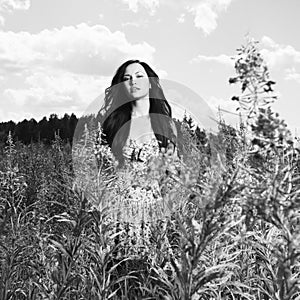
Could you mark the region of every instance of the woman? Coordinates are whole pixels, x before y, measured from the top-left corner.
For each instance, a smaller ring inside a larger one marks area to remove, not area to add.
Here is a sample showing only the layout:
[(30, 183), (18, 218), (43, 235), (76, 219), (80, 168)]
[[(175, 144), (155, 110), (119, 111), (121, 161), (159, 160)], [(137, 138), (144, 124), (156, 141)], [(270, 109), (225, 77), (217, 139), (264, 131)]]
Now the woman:
[[(101, 143), (109, 148), (118, 163), (118, 170), (115, 180), (110, 181), (105, 197), (113, 217), (121, 227), (127, 224), (127, 237), (124, 241), (131, 237), (136, 247), (129, 247), (138, 251), (145, 248), (145, 242), (150, 231), (148, 227), (150, 223), (154, 224), (159, 220), (164, 219), (170, 210), (164, 202), (163, 192), (160, 186), (162, 178), (158, 173), (149, 171), (154, 166), (154, 170), (160, 168), (160, 173), (163, 167), (153, 164), (156, 158), (169, 156), (176, 157), (176, 147), (177, 133), (175, 125), (172, 119), (172, 110), (166, 99), (159, 81), (159, 77), (147, 63), (136, 60), (128, 60), (118, 68), (112, 80), (111, 86), (105, 90), (104, 107), (100, 110), (101, 120)], [(128, 249), (128, 243), (124, 244), (123, 249)]]
[[(165, 151), (162, 149), (171, 149), (174, 153), (176, 142), (177, 132), (173, 121), (171, 108), (165, 97), (159, 81), (159, 77), (147, 63), (136, 60), (128, 60), (119, 67), (114, 76), (110, 87), (106, 89), (104, 106), (101, 111), (105, 111), (102, 121), (102, 142), (108, 144), (115, 157), (118, 161), (120, 166), (124, 165), (126, 156), (132, 160), (141, 160), (141, 153), (143, 150), (143, 144), (149, 144), (155, 137), (160, 151)], [(135, 155), (131, 155), (128, 151), (131, 141), (135, 142), (139, 149), (133, 149)]]
[[(160, 185), (161, 176), (152, 176), (155, 172), (150, 172), (153, 168), (153, 161), (162, 155), (167, 156), (177, 157), (176, 148), (177, 131), (173, 121), (171, 108), (164, 94), (157, 75), (149, 65), (138, 60), (128, 60), (118, 68), (112, 80), (111, 86), (105, 90), (105, 103), (100, 111), (101, 119), (101, 144), (106, 146), (110, 150), (118, 165), (118, 171), (115, 180), (111, 181), (106, 197), (109, 207), (115, 214), (115, 218), (122, 221), (135, 222), (154, 220), (165, 217), (166, 211), (163, 201), (163, 192)], [(102, 146), (102, 153), (107, 153)]]

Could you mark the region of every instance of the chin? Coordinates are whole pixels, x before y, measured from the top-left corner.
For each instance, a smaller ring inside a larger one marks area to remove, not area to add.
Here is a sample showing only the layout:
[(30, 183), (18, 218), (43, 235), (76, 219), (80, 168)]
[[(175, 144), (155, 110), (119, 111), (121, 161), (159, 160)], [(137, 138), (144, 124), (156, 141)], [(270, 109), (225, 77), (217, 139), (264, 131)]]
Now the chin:
[(131, 97), (133, 100), (145, 100), (148, 98), (144, 98), (147, 96), (146, 95), (138, 96), (139, 95), (135, 95)]

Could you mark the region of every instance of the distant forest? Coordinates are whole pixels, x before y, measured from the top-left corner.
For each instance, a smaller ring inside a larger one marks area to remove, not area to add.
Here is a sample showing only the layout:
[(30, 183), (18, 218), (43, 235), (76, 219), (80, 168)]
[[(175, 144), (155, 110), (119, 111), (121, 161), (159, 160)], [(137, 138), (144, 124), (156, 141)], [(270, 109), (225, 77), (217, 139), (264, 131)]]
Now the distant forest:
[[(93, 115), (94, 114), (79, 117), (78, 119), (74, 113), (70, 115), (66, 114), (61, 118), (57, 117), (59, 115), (52, 113), (49, 118), (44, 117), (38, 123), (33, 117), (29, 120), (26, 119), (20, 122), (16, 123), (12, 121), (4, 122), (0, 122), (0, 147), (3, 147), (6, 143), (9, 132), (11, 132), (12, 139), (16, 142), (20, 142), (26, 145), (37, 142), (50, 145), (55, 140), (55, 136), (59, 136), (62, 141), (72, 146), (73, 139), (78, 140), (83, 136), (86, 124), (91, 129), (97, 127), (99, 122), (101, 123), (101, 114)], [(197, 125), (196, 127), (191, 116), (184, 115), (182, 122), (173, 118), (177, 129), (179, 139), (182, 134), (181, 131), (181, 122), (185, 123), (201, 144), (206, 144), (206, 135), (205, 130), (201, 130)], [(235, 132), (233, 127), (223, 124), (224, 128), (231, 129), (231, 131)]]
[(19, 141), (25, 144), (29, 144), (33, 142), (42, 142), (45, 144), (51, 144), (55, 137), (55, 134), (60, 136), (63, 141), (66, 142), (72, 143), (74, 132), (78, 122), (78, 119), (75, 114), (72, 113), (71, 115), (65, 114), (61, 119), (55, 114), (51, 114), (49, 118), (44, 117), (38, 122), (33, 118), (29, 120), (26, 119), (20, 122), (16, 123), (12, 121), (4, 122), (0, 122), (0, 145), (3, 145), (7, 139), (8, 134), (10, 131), (12, 136), (15, 141)]

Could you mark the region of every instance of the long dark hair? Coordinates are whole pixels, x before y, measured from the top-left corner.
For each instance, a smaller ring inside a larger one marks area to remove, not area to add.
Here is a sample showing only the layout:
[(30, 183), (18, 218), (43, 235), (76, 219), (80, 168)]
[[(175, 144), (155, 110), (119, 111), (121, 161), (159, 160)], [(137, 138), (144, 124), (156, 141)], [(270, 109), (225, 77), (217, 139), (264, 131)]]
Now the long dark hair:
[(172, 119), (172, 111), (170, 105), (166, 99), (159, 81), (159, 77), (147, 63), (136, 60), (128, 60), (118, 68), (112, 80), (111, 85), (105, 91), (104, 105), (102, 108), (104, 115), (102, 119), (102, 140), (104, 144), (108, 144), (112, 150), (113, 153), (120, 163), (123, 164), (124, 159), (122, 150), (129, 135), (131, 115), (135, 101), (126, 96), (123, 83), (123, 77), (127, 66), (134, 63), (138, 63), (144, 67), (151, 85), (149, 92), (149, 96), (150, 106), (149, 110), (151, 125), (159, 145), (159, 148), (167, 148), (171, 141), (175, 147), (177, 137), (176, 128)]

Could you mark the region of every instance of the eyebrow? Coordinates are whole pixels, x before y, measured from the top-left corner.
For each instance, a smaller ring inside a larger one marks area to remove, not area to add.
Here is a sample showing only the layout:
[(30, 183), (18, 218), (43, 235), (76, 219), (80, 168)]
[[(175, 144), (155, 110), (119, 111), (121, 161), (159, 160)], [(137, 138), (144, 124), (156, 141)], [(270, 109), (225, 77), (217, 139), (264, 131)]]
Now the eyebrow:
[[(135, 73), (135, 74), (140, 73), (146, 74), (145, 73), (144, 71), (138, 71), (136, 72)], [(130, 74), (124, 74), (124, 78), (126, 76), (130, 76)]]

